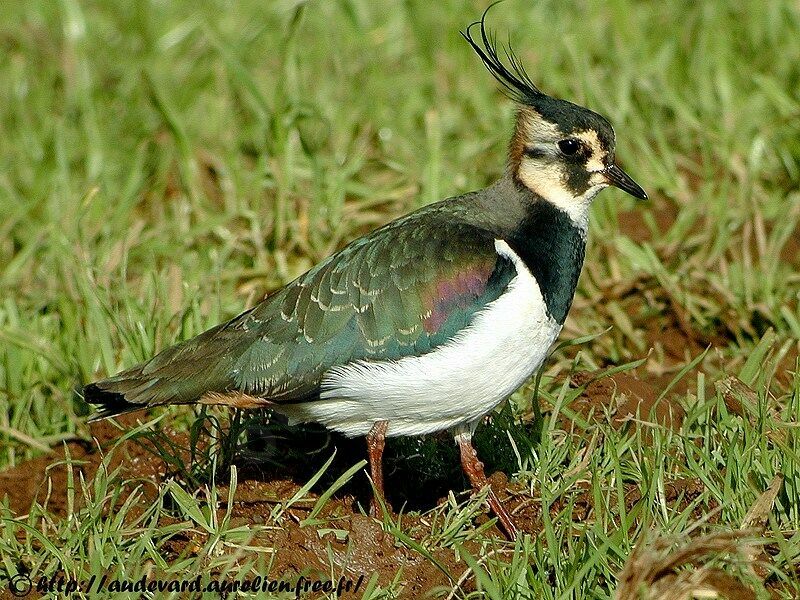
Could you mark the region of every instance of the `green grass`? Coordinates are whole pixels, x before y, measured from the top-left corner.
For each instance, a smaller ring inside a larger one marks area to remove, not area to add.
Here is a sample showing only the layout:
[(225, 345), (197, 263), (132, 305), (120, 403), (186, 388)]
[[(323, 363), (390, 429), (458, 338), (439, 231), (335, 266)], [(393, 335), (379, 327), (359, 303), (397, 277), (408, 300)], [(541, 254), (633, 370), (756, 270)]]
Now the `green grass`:
[[(0, 469), (14, 467), (69, 438), (89, 436), (76, 386), (128, 366), (237, 313), (361, 233), (426, 203), (484, 186), (501, 174), (514, 109), (457, 33), (484, 9), (485, 3), (367, 2), (130, 2), (34, 1), (0, 3), (0, 389)], [(520, 448), (515, 476), (542, 512), (542, 533), (509, 546), (472, 523), (480, 507), (454, 495), (421, 521), (387, 517), (384, 526), (400, 545), (438, 562), (445, 553), (457, 557), (453, 596), (505, 598), (610, 598), (634, 545), (652, 529), (678, 536), (693, 527), (699, 514), (717, 512), (707, 529), (736, 530), (779, 473), (784, 481), (765, 513), (769, 581), (785, 599), (800, 594), (795, 567), (800, 555), (800, 384), (797, 361), (800, 332), (800, 39), (800, 12), (789, 3), (535, 2), (511, 0), (493, 9), (489, 21), (501, 40), (508, 31), (528, 71), (544, 91), (582, 103), (608, 116), (618, 132), (617, 157), (651, 195), (652, 202), (640, 206), (617, 191), (605, 191), (595, 203), (587, 262), (563, 340), (591, 336), (580, 345), (559, 349), (545, 368), (538, 399), (543, 409), (541, 444)], [(82, 577), (121, 569), (132, 579), (151, 568), (174, 576), (219, 570), (236, 577), (268, 572), (275, 559), (256, 540), (289, 517), (285, 502), (250, 529), (219, 516), (216, 485), (187, 485), (188, 476), (163, 487), (146, 503), (133, 483), (102, 469), (92, 481), (73, 480), (73, 495), (86, 495), (62, 520), (35, 506), (27, 516), (0, 510), (0, 576), (28, 570), (39, 576), (63, 572)], [(624, 428), (590, 421), (572, 411), (580, 391), (568, 386), (571, 371), (604, 369), (648, 357), (641, 370), (660, 394), (679, 375), (675, 390), (687, 416), (679, 432), (649, 426)], [(703, 491), (688, 508), (665, 499), (665, 481), (700, 479)], [(200, 553), (167, 560), (166, 542), (188, 528), (197, 532)], [(365, 597), (393, 597), (403, 590), (402, 575), (390, 583), (369, 583)], [(188, 431), (196, 414), (172, 408), (158, 424)], [(513, 398), (516, 414), (528, 420), (533, 412), (533, 383)], [(593, 502), (591, 519), (573, 520), (573, 508), (584, 492)], [(230, 474), (223, 440), (204, 457)], [(323, 495), (312, 526), (338, 529), (325, 515)], [(679, 357), (664, 346), (660, 329), (678, 335)], [(732, 393), (716, 385), (731, 375), (741, 382)], [(638, 486), (640, 501), (624, 501), (631, 485)], [(564, 414), (587, 426), (573, 431)]]

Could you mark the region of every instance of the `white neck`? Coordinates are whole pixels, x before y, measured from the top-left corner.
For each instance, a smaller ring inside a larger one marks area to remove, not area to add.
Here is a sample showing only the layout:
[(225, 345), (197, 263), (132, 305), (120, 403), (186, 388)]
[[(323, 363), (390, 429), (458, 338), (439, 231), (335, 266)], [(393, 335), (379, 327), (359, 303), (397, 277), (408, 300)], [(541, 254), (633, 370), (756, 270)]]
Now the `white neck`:
[(595, 197), (607, 184), (599, 183), (588, 188), (583, 194), (576, 196), (564, 186), (562, 171), (555, 165), (546, 168), (523, 165), (518, 172), (518, 176), (523, 185), (567, 214), (575, 225), (585, 232), (588, 230), (589, 209)]
[(550, 202), (568, 215), (573, 223), (584, 231), (588, 231), (589, 211), (592, 202), (598, 193), (606, 186), (602, 185), (596, 185), (591, 187), (583, 194), (579, 196), (574, 196), (562, 188), (557, 191), (560, 193), (551, 193), (555, 190), (550, 189), (547, 195), (536, 192), (546, 200)]

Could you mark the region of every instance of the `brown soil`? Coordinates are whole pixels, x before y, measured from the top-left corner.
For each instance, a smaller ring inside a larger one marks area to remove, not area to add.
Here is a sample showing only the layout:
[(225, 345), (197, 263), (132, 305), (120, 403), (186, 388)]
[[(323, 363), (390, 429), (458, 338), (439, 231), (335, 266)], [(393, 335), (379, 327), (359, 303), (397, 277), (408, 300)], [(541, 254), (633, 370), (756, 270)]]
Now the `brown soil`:
[(787, 240), (780, 252), (780, 257), (782, 261), (795, 266), (800, 264), (800, 226), (798, 226)]
[[(80, 474), (87, 481), (91, 481), (100, 467), (107, 452), (124, 433), (107, 420), (90, 425), (92, 441), (73, 440), (60, 447), (53, 448), (52, 453), (29, 460), (9, 469), (0, 472), (0, 500), (7, 496), (11, 511), (18, 515), (27, 514), (35, 500), (56, 516), (65, 516), (68, 508), (68, 468), (65, 462), (68, 454), (72, 462), (75, 487), (74, 499), (78, 507), (82, 500), (78, 485)], [(159, 483), (166, 472), (164, 463), (151, 448), (132, 442), (124, 442), (119, 450), (111, 454), (107, 467), (110, 472), (122, 465), (125, 478), (135, 477)], [(136, 419), (129, 415), (117, 419), (122, 426), (135, 425)]]
[(657, 231), (652, 231), (643, 218), (641, 208), (627, 211), (620, 211), (617, 215), (620, 233), (625, 235), (637, 243), (651, 242), (655, 239), (661, 239), (670, 229), (675, 222), (679, 212), (676, 206), (663, 197), (659, 196), (652, 201), (650, 206)]
[(603, 377), (595, 373), (585, 372), (576, 373), (572, 377), (573, 384), (579, 387), (585, 386), (585, 390), (577, 400), (569, 407), (585, 418), (590, 418), (596, 421), (605, 419), (606, 411), (610, 414), (611, 423), (621, 427), (628, 423), (640, 422), (664, 427), (678, 432), (685, 416), (685, 411), (678, 401), (671, 395), (667, 395), (659, 401), (660, 390), (647, 381), (638, 378), (636, 372), (630, 371)]

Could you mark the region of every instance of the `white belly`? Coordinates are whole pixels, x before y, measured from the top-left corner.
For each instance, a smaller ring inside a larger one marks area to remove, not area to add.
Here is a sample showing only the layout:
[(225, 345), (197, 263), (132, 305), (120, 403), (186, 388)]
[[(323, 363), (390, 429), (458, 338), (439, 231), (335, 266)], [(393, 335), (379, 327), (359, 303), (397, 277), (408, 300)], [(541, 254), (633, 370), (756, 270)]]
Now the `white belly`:
[(361, 361), (329, 370), (323, 378), (321, 399), (315, 401), (277, 408), (294, 420), (319, 422), (329, 428), (349, 436), (365, 435), (376, 421), (388, 420), (387, 436), (420, 435), (461, 425), (472, 425), (507, 398), (541, 366), (562, 327), (547, 314), (539, 286), (522, 261), (503, 240), (495, 240), (497, 252), (511, 259), (518, 272), (505, 293), (476, 315), (470, 325), (445, 344), (420, 357), (407, 357), (394, 361), (372, 362)]

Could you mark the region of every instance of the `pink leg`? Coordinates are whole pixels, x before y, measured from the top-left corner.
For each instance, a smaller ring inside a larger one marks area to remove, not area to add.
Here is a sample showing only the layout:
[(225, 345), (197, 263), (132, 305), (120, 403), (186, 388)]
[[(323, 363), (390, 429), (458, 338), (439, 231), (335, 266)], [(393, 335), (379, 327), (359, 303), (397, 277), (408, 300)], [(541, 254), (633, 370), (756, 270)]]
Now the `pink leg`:
[[(384, 485), (382, 463), (382, 457), (385, 446), (385, 437), (388, 426), (388, 421), (377, 421), (366, 436), (371, 475), (375, 489), (376, 495), (381, 499), (388, 510), (392, 509), (386, 500), (384, 492)], [(381, 513), (381, 506), (374, 495), (370, 502), (370, 515), (377, 518)]]
[[(484, 472), (484, 466), (477, 457), (477, 453), (471, 441), (471, 434), (464, 432), (456, 436), (460, 451), (462, 467), (469, 479), (474, 490), (479, 491), (489, 484)], [(487, 500), (490, 508), (497, 517), (506, 533), (511, 540), (515, 540), (518, 535), (518, 530), (511, 516), (499, 500), (493, 490), (489, 489)]]

